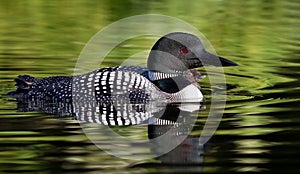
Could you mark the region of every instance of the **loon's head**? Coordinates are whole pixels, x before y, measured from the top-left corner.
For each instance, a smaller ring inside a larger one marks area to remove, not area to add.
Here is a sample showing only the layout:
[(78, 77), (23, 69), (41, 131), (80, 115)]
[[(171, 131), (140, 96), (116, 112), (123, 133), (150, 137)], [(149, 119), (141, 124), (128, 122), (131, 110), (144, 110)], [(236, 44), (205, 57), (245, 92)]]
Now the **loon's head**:
[(226, 66), (234, 66), (239, 65), (231, 61), (221, 57), (212, 54), (206, 51), (203, 46), (199, 38), (194, 35), (186, 33), (178, 32), (174, 32), (176, 33), (171, 33), (164, 36), (158, 40), (152, 48), (151, 52), (150, 52), (147, 65), (148, 69), (168, 73), (174, 73), (186, 71), (187, 69), (191, 69), (203, 66), (203, 65)]

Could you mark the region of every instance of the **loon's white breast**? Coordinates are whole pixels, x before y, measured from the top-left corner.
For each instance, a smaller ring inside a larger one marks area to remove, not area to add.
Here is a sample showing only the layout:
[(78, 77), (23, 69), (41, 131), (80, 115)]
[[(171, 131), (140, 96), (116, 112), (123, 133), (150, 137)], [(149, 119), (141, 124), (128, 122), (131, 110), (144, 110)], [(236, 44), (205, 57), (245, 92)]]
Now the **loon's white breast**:
[(200, 88), (193, 84), (190, 84), (179, 91), (175, 93), (170, 94), (165, 92), (167, 100), (173, 102), (202, 102), (203, 100), (203, 96), (200, 90)]
[(187, 86), (180, 91), (181, 95), (181, 98), (179, 98), (183, 101), (190, 102), (202, 102), (203, 100), (203, 96), (199, 88), (194, 85), (195, 84), (191, 84)]

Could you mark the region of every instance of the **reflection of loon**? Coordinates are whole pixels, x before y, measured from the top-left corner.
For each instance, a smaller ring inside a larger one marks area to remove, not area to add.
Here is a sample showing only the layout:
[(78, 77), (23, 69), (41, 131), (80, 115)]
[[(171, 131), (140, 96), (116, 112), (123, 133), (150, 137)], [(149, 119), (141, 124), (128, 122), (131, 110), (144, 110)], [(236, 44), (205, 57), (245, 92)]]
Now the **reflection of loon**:
[[(43, 100), (22, 100), (18, 99), (17, 106), (19, 111), (24, 112), (28, 112), (37, 111), (45, 113), (52, 115), (56, 119), (72, 119), (80, 121), (82, 123), (96, 123), (102, 125), (116, 126), (135, 125), (142, 124), (167, 125), (176, 123), (177, 117), (173, 115), (175, 110), (184, 112), (192, 110), (196, 110), (197, 111), (204, 108), (201, 103), (185, 103), (183, 106), (183, 102), (179, 107), (177, 102), (176, 104), (161, 102), (147, 102), (133, 103), (121, 101), (109, 102), (88, 102), (84, 101), (68, 102), (60, 102), (60, 101), (51, 103)], [(169, 108), (174, 108), (174, 110)], [(171, 114), (172, 116), (167, 116)]]
[[(201, 105), (182, 104), (177, 107), (173, 107), (167, 106), (164, 112), (156, 122), (155, 124), (148, 124), (148, 137), (152, 145), (151, 152), (157, 155), (157, 159), (164, 164), (178, 165), (185, 166), (183, 165), (200, 164), (203, 162), (203, 147), (200, 143), (199, 134), (191, 136), (190, 134), (195, 124), (197, 117), (193, 117), (201, 110)], [(201, 167), (197, 166), (197, 171), (202, 171)], [(170, 120), (172, 122), (167, 122)], [(185, 107), (188, 106), (188, 108)]]
[(171, 33), (159, 39), (153, 47), (149, 55), (147, 68), (128, 66), (123, 66), (100, 69), (86, 74), (72, 77), (68, 76), (56, 76), (40, 79), (26, 75), (20, 76), (16, 79), (17, 90), (7, 94), (16, 97), (31, 97), (43, 99), (70, 100), (75, 98), (79, 100), (92, 100), (101, 101), (122, 100), (139, 101), (163, 99), (170, 101), (186, 100), (193, 101), (201, 101), (203, 97), (198, 86), (196, 84), (201, 75), (194, 69), (203, 65), (218, 65), (219, 60), (223, 66), (233, 66), (238, 64), (225, 59), (211, 54), (205, 51), (200, 40), (196, 36), (185, 33)]

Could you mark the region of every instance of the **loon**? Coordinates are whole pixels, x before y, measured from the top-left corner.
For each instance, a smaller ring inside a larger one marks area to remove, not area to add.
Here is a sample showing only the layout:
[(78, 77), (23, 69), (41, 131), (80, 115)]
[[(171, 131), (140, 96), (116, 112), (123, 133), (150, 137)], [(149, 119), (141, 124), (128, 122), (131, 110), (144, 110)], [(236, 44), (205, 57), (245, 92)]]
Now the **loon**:
[(211, 54), (205, 50), (199, 38), (192, 34), (180, 32), (173, 32), (162, 37), (155, 43), (150, 52), (147, 63), (147, 67), (131, 66), (118, 66), (99, 69), (86, 74), (74, 76), (53, 76), (45, 78), (37, 78), (27, 75), (22, 75), (15, 79), (17, 90), (8, 93), (7, 95), (17, 98), (34, 98), (54, 100), (85, 100), (104, 101), (123, 100), (136, 101), (157, 100), (176, 101), (180, 100), (197, 101), (201, 101), (204, 99), (197, 81), (204, 77), (195, 69), (204, 65), (225, 66), (236, 66), (237, 64), (224, 58)]

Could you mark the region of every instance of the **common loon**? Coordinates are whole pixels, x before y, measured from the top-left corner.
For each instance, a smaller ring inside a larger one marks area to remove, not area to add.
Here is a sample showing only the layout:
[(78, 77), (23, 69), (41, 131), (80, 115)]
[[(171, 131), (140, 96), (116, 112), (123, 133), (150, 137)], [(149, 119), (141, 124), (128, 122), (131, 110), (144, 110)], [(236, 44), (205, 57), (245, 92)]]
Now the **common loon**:
[(54, 76), (40, 79), (27, 75), (19, 76), (15, 79), (17, 90), (6, 94), (18, 98), (34, 98), (56, 100), (86, 100), (104, 101), (121, 100), (140, 101), (151, 100), (159, 100), (176, 101), (180, 100), (197, 101), (202, 101), (203, 98), (198, 81), (203, 76), (195, 69), (204, 65), (211, 65), (218, 66), (218, 61), (220, 66), (236, 66), (237, 64), (224, 58), (211, 54), (205, 50), (200, 40), (195, 36), (191, 34), (179, 32), (175, 32), (166, 35), (160, 38), (153, 46), (148, 57), (147, 68), (135, 66), (119, 66), (99, 69), (86, 74), (74, 76)]

